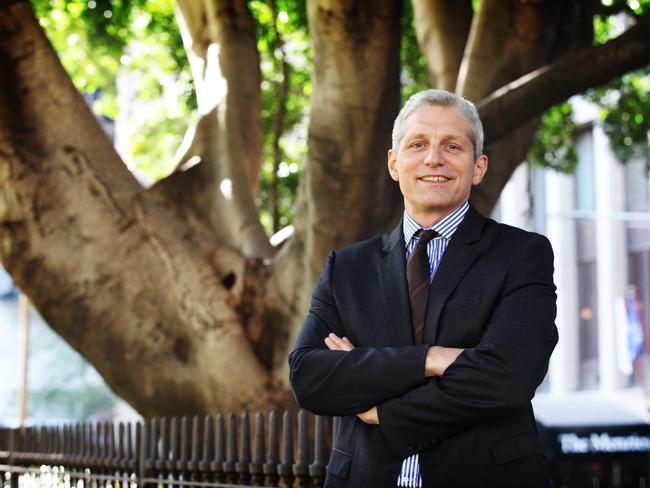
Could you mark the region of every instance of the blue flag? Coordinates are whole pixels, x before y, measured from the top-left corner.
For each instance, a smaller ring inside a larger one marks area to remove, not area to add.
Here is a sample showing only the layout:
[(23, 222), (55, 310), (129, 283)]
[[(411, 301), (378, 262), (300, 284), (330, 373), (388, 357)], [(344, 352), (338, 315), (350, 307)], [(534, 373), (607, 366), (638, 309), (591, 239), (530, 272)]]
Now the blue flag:
[(626, 306), (628, 319), (627, 322), (627, 343), (630, 356), (632, 362), (635, 361), (643, 349), (644, 341), (644, 326), (640, 314), (640, 310), (638, 298), (635, 287), (630, 287), (627, 296), (627, 302)]

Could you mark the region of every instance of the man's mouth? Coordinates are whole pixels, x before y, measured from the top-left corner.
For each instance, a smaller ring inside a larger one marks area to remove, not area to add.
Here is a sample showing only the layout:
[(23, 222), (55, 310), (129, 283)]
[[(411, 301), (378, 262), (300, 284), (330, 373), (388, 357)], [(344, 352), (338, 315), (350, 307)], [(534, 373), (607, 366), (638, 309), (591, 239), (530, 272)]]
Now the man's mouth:
[(423, 181), (443, 183), (448, 181), (452, 178), (450, 178), (443, 176), (423, 176), (419, 178), (419, 179)]

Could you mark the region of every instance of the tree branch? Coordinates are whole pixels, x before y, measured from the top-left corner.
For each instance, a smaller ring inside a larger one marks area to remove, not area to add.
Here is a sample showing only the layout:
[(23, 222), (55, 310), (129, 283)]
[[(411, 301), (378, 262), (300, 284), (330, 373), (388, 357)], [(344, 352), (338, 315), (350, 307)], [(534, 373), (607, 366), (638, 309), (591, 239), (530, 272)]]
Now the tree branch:
[[(177, 5), (177, 18), (195, 82), (198, 106), (201, 117), (192, 133), (187, 134), (184, 143), (187, 149), (181, 156), (177, 171), (154, 186), (152, 192), (163, 198), (182, 217), (198, 227), (203, 226), (219, 236), (229, 246), (243, 250), (246, 256), (265, 258), (273, 255), (274, 251), (261, 224), (255, 198), (257, 194), (262, 147), (260, 81), (261, 77), (253, 17), (244, 0), (208, 0), (201, 2), (178, 0)], [(192, 160), (199, 162), (188, 170), (183, 166)]]
[[(413, 4), (416, 33), (419, 46), (426, 59), (434, 86), (447, 90), (454, 91), (459, 70), (467, 40), (473, 15), (471, 1), (446, 0), (433, 2), (424, 0), (414, 0)], [(449, 15), (452, 10), (454, 15)]]
[(627, 72), (644, 67), (650, 63), (650, 13), (638, 19), (637, 23), (617, 38), (603, 45), (575, 50), (568, 53), (556, 61), (531, 72), (495, 91), (480, 102), (477, 106), (485, 127), (486, 141), (496, 141), (521, 125), (533, 117), (542, 113), (551, 106), (588, 89), (606, 83)]

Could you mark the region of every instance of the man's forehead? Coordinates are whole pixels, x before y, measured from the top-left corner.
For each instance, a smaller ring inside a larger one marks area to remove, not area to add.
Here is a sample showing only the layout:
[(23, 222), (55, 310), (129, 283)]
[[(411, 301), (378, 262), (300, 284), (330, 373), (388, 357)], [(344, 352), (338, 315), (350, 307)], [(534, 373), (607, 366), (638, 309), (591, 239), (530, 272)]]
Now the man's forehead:
[(436, 130), (435, 134), (431, 131), (427, 131), (419, 130), (422, 128), (415, 128), (412, 130), (408, 130), (405, 135), (403, 139), (428, 138), (434, 135), (439, 136), (444, 139), (460, 139), (465, 140), (469, 142), (471, 140), (467, 133), (462, 131), (452, 130), (447, 131), (443, 130)]
[(433, 135), (440, 136), (447, 138), (457, 138), (466, 140), (471, 142), (469, 122), (465, 117), (452, 108), (435, 106), (422, 107), (413, 112), (406, 121), (406, 129), (403, 139), (410, 139), (414, 137), (429, 137)]

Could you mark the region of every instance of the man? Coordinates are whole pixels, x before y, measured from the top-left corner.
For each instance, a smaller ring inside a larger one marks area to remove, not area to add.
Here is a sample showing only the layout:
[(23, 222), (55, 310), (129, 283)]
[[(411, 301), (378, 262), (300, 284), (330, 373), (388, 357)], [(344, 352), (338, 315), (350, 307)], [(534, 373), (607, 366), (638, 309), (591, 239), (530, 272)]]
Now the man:
[(483, 131), (477, 111), (470, 102), (443, 90), (428, 90), (414, 95), (403, 107), (394, 124), (392, 147), (388, 152), (388, 170), (404, 195), (404, 221), (392, 232), (331, 253), (315, 289), (309, 314), (289, 359), (292, 385), (299, 405), (317, 414), (343, 416), (327, 468), (326, 487), (550, 487), (549, 474), (536, 431), (531, 399), (546, 374), (549, 358), (557, 340), (552, 250), (547, 238), (483, 218), (468, 202), (471, 188), (483, 180), (489, 161), (482, 153)]

